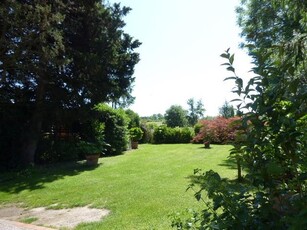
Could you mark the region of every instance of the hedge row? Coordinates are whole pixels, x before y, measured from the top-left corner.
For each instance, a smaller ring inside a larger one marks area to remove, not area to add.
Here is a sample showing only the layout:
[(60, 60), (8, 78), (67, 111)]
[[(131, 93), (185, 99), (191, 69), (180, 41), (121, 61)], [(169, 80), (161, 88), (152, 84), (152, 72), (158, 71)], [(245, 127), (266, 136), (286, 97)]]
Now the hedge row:
[[(74, 137), (67, 140), (56, 139), (52, 136), (49, 136), (42, 138), (36, 156), (36, 163), (44, 163), (82, 159), (83, 156), (81, 155), (76, 147), (77, 143), (80, 139), (98, 139), (102, 137), (104, 141), (111, 146), (105, 150), (105, 155), (116, 155), (121, 153), (126, 150), (129, 138), (128, 135), (128, 126), (129, 120), (123, 110), (118, 109), (114, 109), (104, 104), (101, 104), (95, 108), (95, 115), (90, 122), (81, 126), (80, 131), (81, 133)], [(155, 124), (142, 124), (141, 127), (144, 133), (141, 143), (167, 144), (180, 143), (202, 143), (205, 141), (209, 141), (216, 144), (223, 144), (230, 143), (234, 140), (238, 127), (238, 117), (226, 119), (222, 117), (218, 117), (212, 120), (201, 120), (194, 128), (194, 129), (186, 127), (178, 127), (172, 128), (165, 125), (159, 126)], [(103, 127), (101, 132), (97, 132), (97, 127)]]
[(194, 134), (193, 129), (186, 127), (182, 128), (178, 127), (173, 128), (162, 125), (163, 126), (156, 127), (153, 134), (153, 143), (158, 144), (167, 143), (165, 144), (180, 143), (190, 143), (192, 139)]

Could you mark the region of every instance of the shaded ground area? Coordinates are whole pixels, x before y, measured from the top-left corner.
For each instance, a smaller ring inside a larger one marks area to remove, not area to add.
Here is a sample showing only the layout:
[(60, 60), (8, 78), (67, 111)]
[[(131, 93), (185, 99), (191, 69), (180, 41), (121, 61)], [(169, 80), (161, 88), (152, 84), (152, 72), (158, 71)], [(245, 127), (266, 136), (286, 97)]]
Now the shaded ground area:
[(35, 190), (44, 188), (46, 183), (52, 182), (56, 180), (62, 179), (67, 176), (74, 176), (78, 175), (83, 172), (95, 170), (98, 167), (102, 165), (100, 164), (93, 166), (89, 166), (84, 163), (86, 162), (68, 162), (66, 163), (60, 163), (51, 165), (47, 165), (37, 166), (28, 168), (21, 171), (2, 173), (0, 180), (0, 190), (6, 192), (14, 194), (15, 193), (19, 193), (24, 190)]
[(63, 209), (55, 210), (47, 209), (43, 207), (31, 209), (24, 209), (15, 205), (8, 205), (6, 206), (0, 207), (0, 220), (6, 220), (24, 222), (29, 222), (34, 225), (51, 227), (56, 228), (65, 228), (72, 229), (81, 223), (92, 222), (100, 221), (101, 219), (109, 214), (109, 210), (103, 209), (97, 209), (86, 207), (79, 207), (67, 209)]

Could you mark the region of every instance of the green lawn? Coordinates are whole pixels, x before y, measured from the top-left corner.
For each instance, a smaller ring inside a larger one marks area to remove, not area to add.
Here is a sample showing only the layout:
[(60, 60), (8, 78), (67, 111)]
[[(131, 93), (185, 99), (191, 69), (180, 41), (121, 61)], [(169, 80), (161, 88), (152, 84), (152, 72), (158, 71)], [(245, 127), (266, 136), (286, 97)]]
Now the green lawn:
[(185, 144), (163, 145), (147, 145), (139, 145), (139, 150), (127, 151), (124, 155), (100, 159), (100, 165), (95, 168), (90, 168), (80, 163), (59, 164), (51, 167), (36, 168), (17, 174), (0, 174), (0, 203), (21, 203), (27, 207), (50, 206), (57, 204), (59, 208), (91, 205), (92, 207), (105, 208), (111, 210), (111, 214), (99, 223), (81, 225), (76, 229), (170, 229), (171, 221), (169, 215), (177, 211), (182, 211), (188, 208), (196, 208), (203, 204), (198, 203), (193, 196), (193, 191), (185, 191), (190, 182), (189, 178), (193, 173), (193, 169), (198, 168), (205, 170), (212, 169), (219, 172), (221, 176), (233, 179), (237, 172), (227, 160), (231, 146), (222, 146), (212, 145), (212, 149), (205, 149), (200, 145)]

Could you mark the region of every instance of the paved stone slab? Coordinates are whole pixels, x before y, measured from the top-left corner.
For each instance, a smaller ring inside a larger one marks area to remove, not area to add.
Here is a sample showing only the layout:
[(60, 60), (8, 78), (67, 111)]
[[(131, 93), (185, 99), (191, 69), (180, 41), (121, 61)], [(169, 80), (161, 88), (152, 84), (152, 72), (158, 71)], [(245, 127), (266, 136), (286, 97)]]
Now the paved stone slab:
[[(12, 221), (12, 223), (16, 223), (12, 227), (12, 230), (17, 230), (18, 228), (22, 229), (36, 229), (35, 226), (48, 226), (44, 229), (56, 228), (55, 229), (63, 228), (72, 229), (76, 227), (79, 223), (85, 223), (101, 221), (104, 217), (108, 215), (110, 211), (105, 209), (99, 209), (87, 207), (79, 207), (63, 209), (47, 209), (44, 207), (35, 208), (31, 209), (24, 209), (16, 205), (8, 205), (0, 208), (0, 220), (2, 220), (0, 226), (0, 230), (5, 229), (9, 226), (9, 222), (2, 222), (5, 221)], [(26, 224), (22, 223), (21, 224), (22, 220), (25, 220), (29, 218), (34, 218), (30, 225), (28, 223), (28, 228)], [(38, 227), (39, 230), (43, 229), (42, 227)], [(13, 227), (17, 227), (15, 229)]]
[(54, 229), (38, 226), (13, 221), (5, 220), (0, 219), (0, 229), (3, 230), (54, 230)]

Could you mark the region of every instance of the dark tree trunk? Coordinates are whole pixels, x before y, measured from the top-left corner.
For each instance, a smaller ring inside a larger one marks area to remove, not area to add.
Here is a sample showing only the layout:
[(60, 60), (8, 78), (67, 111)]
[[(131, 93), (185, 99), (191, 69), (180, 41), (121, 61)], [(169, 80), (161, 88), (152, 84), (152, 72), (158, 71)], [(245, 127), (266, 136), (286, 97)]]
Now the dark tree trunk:
[(35, 156), (35, 155), (40, 137), (42, 126), (42, 120), (43, 106), (45, 90), (45, 83), (40, 79), (38, 84), (37, 91), (37, 96), (35, 109), (34, 109), (31, 120), (29, 124), (29, 128), (27, 134), (26, 132), (22, 150), (22, 163), (26, 166), (32, 164), (34, 164)]
[(241, 160), (239, 159), (237, 159), (237, 166), (238, 180), (240, 183), (242, 180), (242, 176), (241, 169), (242, 171), (241, 166)]
[(32, 137), (32, 135), (26, 138), (22, 151), (22, 161), (23, 165), (27, 166), (28, 165), (34, 164), (35, 160), (35, 154), (37, 147), (38, 142), (38, 138), (33, 135)]

